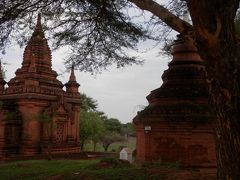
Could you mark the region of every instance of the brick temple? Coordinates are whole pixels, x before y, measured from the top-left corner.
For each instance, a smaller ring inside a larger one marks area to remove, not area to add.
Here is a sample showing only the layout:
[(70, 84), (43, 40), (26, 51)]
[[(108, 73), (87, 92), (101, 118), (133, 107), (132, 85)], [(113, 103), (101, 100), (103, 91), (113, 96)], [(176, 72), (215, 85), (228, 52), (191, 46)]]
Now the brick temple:
[(172, 53), (173, 57), (172, 61), (169, 64), (169, 68), (162, 74), (163, 83), (160, 88), (153, 90), (147, 97), (149, 104), (144, 110), (138, 112), (137, 116), (133, 119), (136, 129), (137, 140), (136, 145), (136, 159), (139, 161), (156, 161), (172, 163), (178, 162), (182, 165), (190, 167), (216, 167), (216, 153), (214, 139), (214, 131), (212, 123), (213, 118), (211, 114), (210, 107), (208, 103), (208, 91), (206, 81), (206, 73), (203, 61), (200, 57), (195, 46), (191, 42), (187, 42), (179, 38), (175, 43)]
[[(35, 29), (25, 49), (21, 68), (17, 69), (15, 73), (17, 75), (7, 83), (8, 87), (5, 87), (6, 82), (4, 81), (2, 73), (0, 73), (0, 100), (1, 104), (0, 117), (0, 157), (4, 157), (12, 155), (19, 155), (28, 156), (40, 154), (43, 154), (50, 150), (53, 153), (65, 153), (80, 152), (79, 139), (80, 98), (78, 90), (79, 85), (74, 74), (74, 68), (72, 67), (69, 80), (64, 86), (57, 78), (57, 73), (52, 69), (51, 52), (44, 34), (41, 23), (41, 16), (39, 15)], [(62, 90), (65, 85), (66, 91)]]

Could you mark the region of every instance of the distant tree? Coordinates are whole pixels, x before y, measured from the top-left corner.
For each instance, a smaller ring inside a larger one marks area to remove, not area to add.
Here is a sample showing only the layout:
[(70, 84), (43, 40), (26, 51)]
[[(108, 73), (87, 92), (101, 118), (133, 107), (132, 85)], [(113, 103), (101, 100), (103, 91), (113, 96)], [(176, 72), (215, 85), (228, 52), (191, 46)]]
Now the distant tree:
[(80, 123), (80, 142), (81, 150), (84, 150), (84, 146), (87, 141), (92, 140), (94, 144), (94, 150), (95, 152), (97, 142), (99, 142), (100, 138), (105, 131), (104, 124), (101, 118), (97, 112), (90, 112), (82, 111), (80, 115), (81, 122)]
[(112, 143), (119, 142), (121, 142), (125, 140), (124, 136), (121, 135), (122, 128), (122, 124), (121, 123), (118, 119), (114, 118), (108, 118), (103, 121), (106, 130), (103, 136), (101, 136), (100, 140), (105, 151), (107, 151), (109, 147)]
[(125, 124), (122, 124), (121, 133), (123, 135), (127, 138), (130, 136), (135, 136), (135, 130), (134, 126), (132, 122), (129, 122)]
[(103, 120), (107, 120), (108, 119), (107, 115), (103, 112), (101, 111), (97, 111), (97, 112), (101, 118)]
[(121, 131), (121, 123), (118, 119), (114, 118), (111, 118), (104, 120), (104, 124), (107, 131), (111, 133), (120, 133)]
[(106, 131), (103, 120), (101, 118), (99, 115), (99, 114), (96, 113), (96, 117), (98, 118), (94, 119), (93, 120), (93, 128), (94, 132), (91, 137), (91, 139), (93, 143), (94, 147), (93, 145), (93, 150), (95, 153), (96, 149), (96, 146), (99, 141), (100, 143), (100, 139)]
[(108, 151), (109, 146), (114, 143), (117, 142), (122, 142), (126, 139), (118, 134), (112, 133), (108, 133), (104, 135), (105, 136), (100, 137), (100, 139), (102, 143), (102, 145), (105, 151)]
[(81, 104), (81, 109), (88, 112), (89, 111), (97, 111), (97, 105), (98, 107), (97, 101), (90, 97), (85, 94), (81, 93), (81, 100), (82, 106)]
[(98, 111), (97, 109), (98, 105), (97, 101), (90, 97), (85, 94), (81, 94), (81, 100), (82, 104), (81, 109), (82, 110), (80, 116), (80, 144), (82, 151), (84, 148), (84, 144), (85, 146), (86, 142), (91, 141), (93, 142), (93, 151), (97, 150), (96, 149), (96, 144), (99, 142), (100, 138), (105, 130), (106, 132), (105, 127), (104, 120), (108, 119), (104, 112)]

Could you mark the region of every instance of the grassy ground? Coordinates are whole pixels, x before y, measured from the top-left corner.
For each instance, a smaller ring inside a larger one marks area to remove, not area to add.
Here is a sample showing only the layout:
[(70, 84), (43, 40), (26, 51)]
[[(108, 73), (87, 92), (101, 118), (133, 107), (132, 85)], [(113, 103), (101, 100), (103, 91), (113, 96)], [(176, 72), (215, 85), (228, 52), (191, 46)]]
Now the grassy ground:
[(0, 165), (0, 175), (1, 179), (43, 179), (47, 177), (50, 177), (57, 174), (74, 172), (77, 171), (86, 169), (96, 162), (95, 161), (79, 160), (54, 160), (50, 161), (46, 160), (32, 160), (28, 161), (25, 161), (13, 162), (5, 164)]
[[(176, 163), (168, 164), (155, 163), (135, 164), (130, 164), (122, 162), (114, 158), (103, 158), (105, 159), (82, 160), (71, 160), (67, 159), (63, 160), (36, 160), (20, 161), (4, 163), (0, 164), (0, 180), (29, 180), (33, 179), (42, 180), (40, 179), (49, 180), (59, 180), (63, 179), (70, 180), (72, 179), (91, 180), (146, 180), (144, 179), (151, 180), (216, 180), (216, 175), (215, 170), (210, 170), (208, 169), (204, 171), (194, 170), (188, 170), (181, 168), (180, 164)], [(109, 147), (109, 151), (116, 150), (117, 152), (120, 146), (126, 146), (133, 150), (135, 147), (135, 138), (129, 138), (128, 141), (120, 143), (114, 143)], [(99, 144), (96, 151), (104, 151)], [(89, 151), (92, 151), (92, 145), (88, 144)]]
[[(144, 175), (141, 171), (137, 172), (139, 168), (132, 166), (126, 166), (128, 167), (121, 166), (113, 168), (114, 167), (107, 168), (103, 168), (98, 166), (99, 160), (53, 160), (49, 161), (45, 160), (33, 160), (35, 161), (29, 160), (31, 161), (22, 161), (4, 164), (0, 165), (0, 180), (11, 179), (25, 179), (77, 179), (120, 179), (126, 176), (131, 170), (131, 174), (133, 175), (136, 173), (140, 174), (138, 179), (143, 179), (140, 177), (144, 177)], [(134, 177), (128, 179), (135, 179)]]
[[(136, 138), (134, 137), (130, 137), (124, 142), (117, 142), (110, 145), (108, 149), (108, 152), (118, 152), (120, 147), (125, 146), (126, 146), (132, 150), (134, 150), (136, 147)], [(90, 142), (86, 144), (84, 148), (84, 151), (93, 151), (93, 143)], [(104, 150), (101, 144), (102, 143), (98, 143), (96, 147), (96, 151), (99, 152), (104, 152)]]
[(132, 164), (134, 165), (127, 164), (116, 159), (108, 158), (109, 159), (99, 160), (53, 160), (49, 161), (45, 160), (35, 160), (14, 162), (2, 164), (0, 166), (0, 180), (18, 180), (25, 179), (23, 180), (34, 179), (49, 179), (53, 180), (62, 179), (72, 180), (70, 179), (93, 180), (138, 180), (153, 179), (159, 180), (163, 179), (174, 180), (214, 180), (216, 176), (212, 173), (208, 173), (203, 175), (197, 171), (191, 171), (182, 169), (178, 166), (169, 165), (171, 166), (155, 164), (157, 165), (152, 165), (146, 164), (142, 165)]

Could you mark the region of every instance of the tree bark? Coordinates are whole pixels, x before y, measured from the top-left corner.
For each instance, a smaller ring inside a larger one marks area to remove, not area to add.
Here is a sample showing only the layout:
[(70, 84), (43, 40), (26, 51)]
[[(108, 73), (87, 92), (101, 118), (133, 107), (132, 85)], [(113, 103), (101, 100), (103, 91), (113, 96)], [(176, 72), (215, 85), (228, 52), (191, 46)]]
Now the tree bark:
[(152, 0), (129, 0), (127, 1), (131, 2), (141, 9), (144, 10), (146, 10), (150, 12), (156, 16), (164, 22), (170, 27), (174, 30), (180, 33), (183, 33), (188, 31), (192, 29), (192, 27), (189, 23), (184, 21), (170, 12), (164, 7), (156, 2)]
[(188, 0), (187, 3), (193, 22), (194, 31), (196, 36), (196, 40), (200, 55), (204, 58), (209, 79), (211, 102), (213, 105), (216, 116), (215, 122), (218, 168), (218, 179), (225, 180), (233, 180), (240, 179), (240, 116), (240, 63), (239, 42), (236, 36), (234, 22), (236, 11), (239, 6), (239, 1), (232, 0), (214, 1), (207, 1), (209, 0), (202, 1)]
[(104, 144), (103, 142), (103, 147), (105, 152), (107, 152), (108, 148), (109, 148), (110, 144)]

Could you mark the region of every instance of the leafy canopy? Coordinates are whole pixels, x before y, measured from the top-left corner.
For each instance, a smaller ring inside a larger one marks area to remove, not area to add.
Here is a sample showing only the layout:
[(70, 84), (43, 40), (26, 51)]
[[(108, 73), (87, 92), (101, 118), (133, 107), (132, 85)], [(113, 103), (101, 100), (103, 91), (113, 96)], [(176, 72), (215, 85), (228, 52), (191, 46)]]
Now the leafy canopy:
[(105, 131), (105, 129), (104, 124), (102, 120), (98, 114), (99, 113), (93, 112), (89, 112), (83, 111), (81, 112), (80, 121), (80, 129), (79, 133), (81, 142), (81, 148), (82, 150), (84, 148), (84, 144), (89, 140), (96, 141), (96, 143)]
[(94, 112), (98, 111), (97, 110), (98, 105), (96, 100), (95, 100), (91, 97), (90, 97), (83, 93), (80, 94), (81, 98), (81, 110), (88, 112), (90, 111)]
[(136, 49), (136, 45), (139, 40), (144, 40), (148, 35), (142, 26), (132, 22), (128, 10), (132, 6), (127, 2), (129, 1), (121, 0), (116, 1), (112, 0), (62, 0), (17, 0), (13, 1), (7, 0), (0, 1), (0, 50), (4, 53), (7, 46), (15, 40), (19, 45), (24, 45), (32, 32), (29, 28), (33, 29), (35, 24), (37, 13), (40, 12), (44, 18), (46, 27), (44, 27), (48, 36), (53, 42), (54, 49), (64, 46), (67, 46), (71, 51), (66, 62), (67, 66), (73, 63), (81, 70), (93, 72), (99, 71), (103, 68), (116, 63), (117, 67), (122, 67), (125, 65), (138, 64), (142, 62), (135, 57), (127, 54), (127, 49)]

